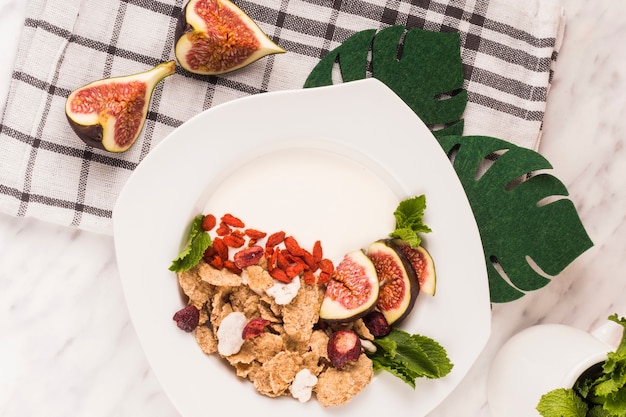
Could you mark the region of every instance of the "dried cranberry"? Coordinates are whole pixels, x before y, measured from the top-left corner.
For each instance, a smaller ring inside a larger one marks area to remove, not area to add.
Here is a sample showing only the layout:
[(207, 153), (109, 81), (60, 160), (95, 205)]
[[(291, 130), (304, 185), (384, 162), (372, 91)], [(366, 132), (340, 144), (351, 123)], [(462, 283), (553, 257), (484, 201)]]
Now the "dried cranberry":
[(372, 311), (363, 318), (363, 322), (370, 332), (374, 337), (382, 337), (388, 335), (391, 331), (391, 327), (388, 323), (384, 315), (379, 311)]
[(173, 319), (176, 323), (179, 328), (187, 332), (191, 332), (198, 326), (199, 320), (199, 310), (194, 306), (190, 304), (178, 311), (174, 314)]
[(328, 356), (331, 362), (336, 368), (341, 369), (349, 362), (358, 360), (361, 353), (361, 344), (360, 339), (357, 333), (351, 330), (339, 330), (334, 332), (330, 335), (327, 347)]
[(256, 245), (241, 250), (234, 254), (234, 262), (236, 266), (242, 269), (252, 265), (258, 264), (262, 258), (265, 250), (261, 247)]
[(259, 317), (260, 318), (255, 318), (249, 321), (244, 328), (242, 332), (242, 337), (244, 340), (255, 337), (261, 335), (264, 331), (265, 327), (270, 324), (270, 321)]

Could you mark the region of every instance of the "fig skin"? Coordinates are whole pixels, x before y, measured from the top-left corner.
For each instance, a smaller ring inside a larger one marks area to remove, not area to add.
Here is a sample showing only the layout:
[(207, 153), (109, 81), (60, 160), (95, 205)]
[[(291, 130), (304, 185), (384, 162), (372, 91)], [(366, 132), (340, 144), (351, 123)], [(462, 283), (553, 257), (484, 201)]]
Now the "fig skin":
[(78, 137), (89, 146), (111, 152), (124, 152), (132, 147), (143, 128), (153, 92), (159, 82), (175, 72), (176, 68), (175, 61), (171, 60), (158, 65), (150, 70), (134, 74), (97, 80), (78, 88), (70, 93), (66, 101), (65, 112), (69, 124)]
[(374, 263), (381, 288), (380, 289), (377, 307), (381, 312), (389, 325), (397, 325), (408, 316), (414, 306), (420, 290), (417, 276), (405, 255), (394, 247), (390, 240), (380, 240), (371, 244), (368, 248), (367, 253)]
[[(286, 53), (284, 49), (274, 43), (244, 11), (228, 0), (189, 0), (183, 9), (178, 19), (175, 34), (175, 45), (174, 50), (175, 56), (180, 66), (191, 73), (202, 75), (216, 75), (228, 73), (244, 67), (268, 55)], [(211, 17), (217, 20), (217, 24), (212, 24), (204, 20), (196, 11), (196, 7), (205, 7), (207, 19)], [(213, 14), (211, 10), (218, 10)]]
[(390, 245), (399, 252), (403, 253), (416, 274), (420, 288), (420, 292), (434, 296), (436, 292), (436, 271), (434, 262), (429, 252), (422, 245), (415, 248), (411, 247), (408, 243), (397, 239), (389, 240)]

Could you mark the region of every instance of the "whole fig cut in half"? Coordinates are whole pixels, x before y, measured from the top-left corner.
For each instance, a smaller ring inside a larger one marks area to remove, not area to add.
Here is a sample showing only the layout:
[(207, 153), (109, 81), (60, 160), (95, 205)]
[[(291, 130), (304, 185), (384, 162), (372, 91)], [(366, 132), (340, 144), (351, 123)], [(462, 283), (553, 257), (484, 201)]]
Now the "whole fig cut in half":
[(380, 287), (377, 309), (382, 312), (389, 325), (396, 324), (402, 320), (409, 314), (413, 307), (419, 292), (419, 287), (416, 275), (405, 256), (388, 245), (388, 241), (382, 240), (370, 244), (367, 250), (367, 255), (372, 261), (375, 267)]
[(161, 64), (147, 71), (135, 74), (104, 79), (92, 82), (71, 92), (66, 101), (65, 112), (70, 125), (76, 134), (88, 145), (111, 152), (122, 152), (128, 150), (134, 143), (142, 130), (147, 114), (151, 98), (156, 85), (164, 78), (174, 73), (176, 68), (175, 61), (172, 60)]
[(374, 308), (378, 299), (379, 291), (378, 279), (374, 265), (363, 250), (356, 250), (345, 255), (336, 268), (327, 284), (325, 294), (320, 309), (320, 318), (329, 322), (349, 322), (364, 316)]
[(185, 6), (178, 21), (175, 36), (175, 54), (180, 66), (193, 73), (204, 75), (213, 75), (227, 73), (243, 67), (267, 55), (287, 52), (272, 41), (244, 11), (228, 0), (190, 0)]
[(406, 242), (399, 240), (392, 240), (390, 244), (396, 249), (404, 254), (411, 265), (417, 276), (421, 292), (434, 296), (436, 292), (436, 272), (434, 262), (429, 252), (422, 246), (420, 246), (413, 248)]

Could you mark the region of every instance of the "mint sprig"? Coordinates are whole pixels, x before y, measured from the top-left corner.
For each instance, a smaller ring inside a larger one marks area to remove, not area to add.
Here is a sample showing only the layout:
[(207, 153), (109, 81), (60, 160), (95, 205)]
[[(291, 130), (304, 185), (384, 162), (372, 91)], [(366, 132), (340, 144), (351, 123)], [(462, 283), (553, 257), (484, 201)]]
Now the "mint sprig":
[(205, 251), (212, 243), (212, 241), (209, 234), (202, 229), (202, 223), (204, 219), (204, 215), (197, 215), (192, 222), (187, 243), (177, 257), (173, 260), (169, 270), (176, 272), (188, 270), (199, 263)]
[(393, 214), (396, 220), (396, 226), (394, 231), (389, 234), (390, 237), (401, 239), (409, 244), (414, 248), (418, 247), (421, 243), (421, 238), (418, 233), (427, 233), (432, 231), (427, 225), (423, 223), (423, 217), (426, 206), (426, 199), (425, 195), (421, 195), (406, 199), (400, 202)]
[(607, 318), (617, 323), (624, 327), (621, 342), (615, 351), (607, 353), (607, 360), (602, 364), (602, 373), (577, 381), (573, 388), (561, 388), (550, 391), (542, 396), (536, 408), (543, 417), (626, 417), (626, 318), (618, 318), (616, 313)]
[(366, 353), (373, 360), (373, 370), (385, 370), (396, 376), (414, 388), (416, 379), (422, 377), (435, 379), (446, 376), (451, 370), (453, 366), (444, 348), (436, 341), (426, 336), (415, 334), (411, 334), (399, 329), (395, 328), (386, 336), (374, 339), (373, 343), (377, 346), (377, 351)]

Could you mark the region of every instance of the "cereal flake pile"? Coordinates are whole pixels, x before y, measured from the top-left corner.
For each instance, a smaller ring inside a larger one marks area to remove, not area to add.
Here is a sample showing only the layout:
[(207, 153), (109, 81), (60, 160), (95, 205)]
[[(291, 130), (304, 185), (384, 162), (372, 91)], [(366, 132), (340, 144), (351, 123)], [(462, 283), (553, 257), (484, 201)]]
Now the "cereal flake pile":
[[(279, 304), (275, 298), (268, 294), (268, 290), (285, 287), (275, 281), (261, 265), (248, 266), (240, 276), (225, 269), (219, 271), (202, 260), (195, 268), (178, 273), (178, 281), (183, 291), (189, 298), (189, 303), (199, 311), (199, 322), (194, 331), (197, 342), (204, 353), (220, 355), (235, 368), (237, 376), (249, 379), (260, 393), (269, 397), (291, 395), (303, 402), (308, 401), (313, 391), (318, 401), (325, 407), (342, 405), (348, 402), (371, 381), (373, 373), (371, 360), (363, 353), (357, 361), (348, 363), (340, 369), (332, 367), (327, 354), (328, 334), (326, 330), (316, 328), (320, 306), (324, 295), (324, 286), (302, 283), (297, 278), (291, 285), (298, 288), (292, 300), (285, 304)], [(260, 318), (270, 323), (256, 336), (245, 339), (239, 338), (246, 323)], [(222, 323), (229, 317), (243, 317), (235, 313), (241, 313), (245, 319), (225, 331), (223, 346), (218, 336)], [(350, 326), (366, 341), (374, 338), (359, 319)], [(227, 345), (229, 331), (235, 341), (240, 340), (239, 349)]]
[[(314, 397), (325, 407), (344, 405), (370, 383), (373, 375), (372, 361), (364, 352), (341, 367), (334, 366), (328, 356), (329, 334), (339, 329), (348, 328), (356, 332), (365, 345), (375, 338), (360, 319), (348, 324), (329, 324), (319, 321), (319, 313), (326, 286), (319, 281), (313, 282), (300, 273), (286, 282), (282, 282), (271, 275), (268, 257), (261, 257), (240, 268), (221, 267), (205, 255), (198, 264), (189, 269), (177, 273), (179, 286), (188, 298), (188, 305), (173, 316), (179, 327), (195, 334), (196, 341), (205, 354), (220, 356), (234, 367), (237, 376), (250, 380), (259, 393), (269, 397), (291, 396), (303, 403)], [(234, 230), (231, 226), (228, 233), (220, 233), (231, 235)]]

